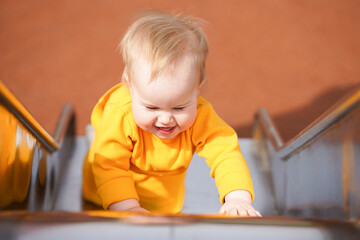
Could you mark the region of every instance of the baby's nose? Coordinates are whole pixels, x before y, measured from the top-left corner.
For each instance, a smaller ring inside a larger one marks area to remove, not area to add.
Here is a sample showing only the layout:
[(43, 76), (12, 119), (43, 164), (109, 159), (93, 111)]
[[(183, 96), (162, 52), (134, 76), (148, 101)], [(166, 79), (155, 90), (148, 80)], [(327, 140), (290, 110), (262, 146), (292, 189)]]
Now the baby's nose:
[(160, 114), (160, 116), (158, 118), (158, 122), (165, 125), (166, 124), (172, 123), (173, 119), (173, 117), (171, 113), (163, 112), (165, 113)]

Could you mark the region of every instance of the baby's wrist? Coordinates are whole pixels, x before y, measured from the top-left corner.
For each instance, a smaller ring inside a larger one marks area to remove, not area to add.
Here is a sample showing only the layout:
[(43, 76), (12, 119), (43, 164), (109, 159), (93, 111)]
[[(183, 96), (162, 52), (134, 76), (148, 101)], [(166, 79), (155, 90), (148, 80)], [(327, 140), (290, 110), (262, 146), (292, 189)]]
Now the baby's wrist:
[(251, 203), (251, 195), (248, 191), (244, 190), (234, 190), (236, 191), (229, 192), (225, 197), (225, 202), (230, 199), (232, 199), (236, 198), (241, 199), (249, 203), (250, 205)]

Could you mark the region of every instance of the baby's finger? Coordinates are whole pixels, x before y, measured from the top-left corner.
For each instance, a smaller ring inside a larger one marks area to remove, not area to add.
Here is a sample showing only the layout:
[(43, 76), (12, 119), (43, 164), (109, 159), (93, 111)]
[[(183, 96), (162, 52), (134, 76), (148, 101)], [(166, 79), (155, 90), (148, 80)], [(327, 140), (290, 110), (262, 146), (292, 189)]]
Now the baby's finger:
[(262, 217), (262, 216), (259, 212), (254, 209), (248, 209), (249, 216), (254, 217)]
[(238, 210), (239, 216), (243, 216), (244, 217), (248, 216), (248, 213), (246, 209), (244, 208), (242, 208)]
[(259, 213), (261, 212), (255, 211), (257, 217), (261, 217), (263, 216)]
[(218, 214), (225, 214), (225, 208), (222, 206), (218, 212)]
[(237, 216), (238, 214), (238, 210), (235, 208), (231, 208), (230, 210), (229, 208), (228, 214), (231, 216)]
[(252, 209), (248, 209), (247, 211), (249, 216), (254, 217), (256, 217), (257, 216), (256, 211)]

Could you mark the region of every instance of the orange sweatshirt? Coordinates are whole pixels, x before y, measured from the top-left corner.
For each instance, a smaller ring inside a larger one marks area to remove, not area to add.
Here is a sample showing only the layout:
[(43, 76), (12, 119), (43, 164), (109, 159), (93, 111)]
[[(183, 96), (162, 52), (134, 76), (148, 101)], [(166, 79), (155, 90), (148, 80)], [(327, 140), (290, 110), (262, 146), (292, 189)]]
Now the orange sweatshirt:
[(171, 139), (161, 139), (148, 132), (142, 130), (135, 123), (132, 112), (131, 96), (127, 87), (119, 84), (108, 91), (98, 102), (93, 111), (91, 120), (95, 130), (95, 138), (85, 161), (84, 172), (83, 190), (85, 198), (90, 199), (96, 193), (105, 209), (112, 203), (132, 198), (139, 199), (134, 183), (133, 172), (155, 176), (176, 175), (185, 172), (190, 163), (195, 150), (199, 156), (204, 157), (211, 170), (211, 176), (215, 179), (222, 204), (226, 194), (235, 190), (247, 190), (254, 198), (254, 192), (250, 175), (246, 162), (241, 153), (237, 136), (234, 130), (225, 123), (216, 113), (210, 104), (200, 95), (198, 99), (196, 120), (190, 128)]

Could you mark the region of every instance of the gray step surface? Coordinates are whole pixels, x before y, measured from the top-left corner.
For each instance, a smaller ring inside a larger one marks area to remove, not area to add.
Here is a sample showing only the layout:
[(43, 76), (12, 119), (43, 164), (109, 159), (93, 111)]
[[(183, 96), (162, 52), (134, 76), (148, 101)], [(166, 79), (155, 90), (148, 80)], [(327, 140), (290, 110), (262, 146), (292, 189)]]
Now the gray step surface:
[(276, 226), (259, 225), (237, 224), (196, 224), (174, 225), (136, 225), (124, 224), (113, 222), (87, 222), (85, 223), (80, 223), (62, 224), (42, 226), (33, 225), (31, 226), (23, 224), (14, 235), (10, 235), (7, 239), (26, 240), (40, 240), (47, 239), (56, 240), (85, 239), (89, 240), (108, 239), (137, 239), (160, 240), (201, 239), (212, 240), (225, 239), (229, 240), (242, 239), (253, 239), (251, 240), (269, 239), (286, 240), (290, 239), (297, 240), (315, 240), (338, 239), (357, 239), (352, 237), (340, 236), (332, 236), (331, 232), (315, 226), (308, 226), (304, 227), (298, 226)]

